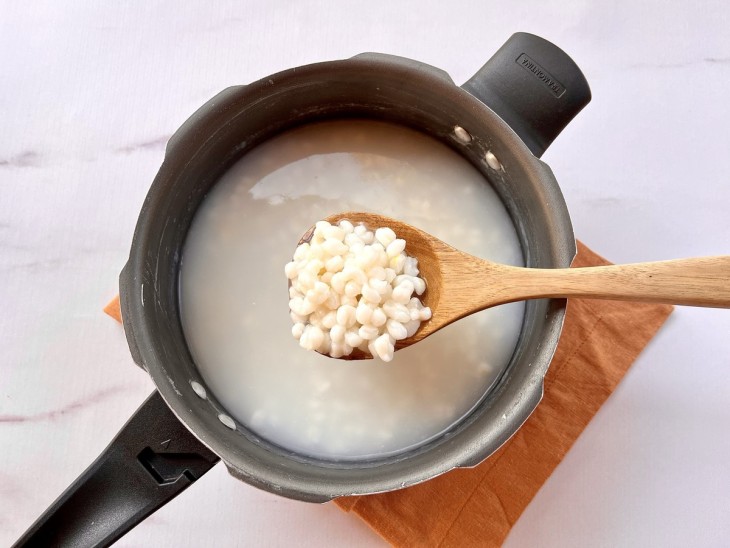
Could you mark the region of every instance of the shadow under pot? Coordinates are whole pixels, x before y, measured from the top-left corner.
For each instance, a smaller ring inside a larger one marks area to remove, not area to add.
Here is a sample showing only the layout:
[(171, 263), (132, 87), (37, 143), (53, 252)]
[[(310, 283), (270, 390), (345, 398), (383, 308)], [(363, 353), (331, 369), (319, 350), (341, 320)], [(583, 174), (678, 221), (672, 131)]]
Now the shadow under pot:
[[(526, 267), (561, 268), (570, 266), (577, 248), (565, 203), (551, 169), (538, 158), (575, 115), (590, 101), (590, 88), (575, 63), (556, 46), (536, 36), (518, 32), (463, 86), (456, 86), (447, 73), (418, 61), (370, 52), (345, 60), (320, 63), (287, 70), (248, 85), (228, 88), (197, 110), (170, 139), (163, 163), (141, 210), (128, 261), (119, 278), (124, 329), (134, 361), (149, 373), (157, 388), (105, 451), (27, 532), (17, 545), (43, 544), (108, 545), (188, 486), (221, 459), (234, 477), (267, 491), (298, 500), (324, 502), (337, 497), (385, 492), (420, 483), (455, 468), (477, 466), (512, 436), (531, 414), (543, 395), (543, 380), (558, 341), (565, 312), (565, 300), (535, 300), (527, 302), (515, 350), (495, 381), (468, 412), (435, 437), (407, 449), (359, 457), (314, 456), (277, 445), (243, 423), (217, 397), (194, 362), (182, 327), (179, 294), (179, 274), (184, 244), (197, 210), (213, 186), (248, 152), (287, 131), (320, 122), (352, 119), (385, 122), (413, 130), (443, 143), (471, 164), (499, 197), (514, 226)], [(281, 263), (282, 292), (287, 291)], [(297, 241), (293, 240), (286, 252), (290, 255)]]

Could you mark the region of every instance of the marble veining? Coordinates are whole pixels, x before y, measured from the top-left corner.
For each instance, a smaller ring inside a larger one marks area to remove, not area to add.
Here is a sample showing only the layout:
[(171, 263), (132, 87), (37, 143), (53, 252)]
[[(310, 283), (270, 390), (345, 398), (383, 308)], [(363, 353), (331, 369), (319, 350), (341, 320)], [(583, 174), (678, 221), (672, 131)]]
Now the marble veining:
[(61, 418), (68, 418), (68, 415), (95, 405), (110, 397), (114, 396), (118, 394), (131, 391), (132, 385), (128, 384), (117, 385), (102, 389), (88, 396), (71, 402), (59, 408), (28, 415), (14, 414), (0, 414), (0, 425), (5, 424), (20, 424), (29, 422), (52, 421)]
[(40, 164), (40, 160), (41, 156), (38, 152), (29, 150), (6, 158), (0, 158), (0, 168), (10, 168), (14, 167), (18, 168), (33, 167), (38, 167)]
[(139, 142), (132, 143), (115, 149), (115, 152), (119, 152), (129, 154), (144, 150), (163, 150), (172, 135), (164, 135), (152, 139)]
[(680, 62), (668, 63), (664, 62), (652, 63), (637, 63), (629, 65), (630, 68), (635, 69), (646, 69), (650, 70), (665, 69), (674, 69), (691, 67), (707, 63), (721, 65), (730, 63), (730, 57), (722, 57), (718, 58), (712, 57), (705, 57), (699, 60), (692, 60), (684, 62)]

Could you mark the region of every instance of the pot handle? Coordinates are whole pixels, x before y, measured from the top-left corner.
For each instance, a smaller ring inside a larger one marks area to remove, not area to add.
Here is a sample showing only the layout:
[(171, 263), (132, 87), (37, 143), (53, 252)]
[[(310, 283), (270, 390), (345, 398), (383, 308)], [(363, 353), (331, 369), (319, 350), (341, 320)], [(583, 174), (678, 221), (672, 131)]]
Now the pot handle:
[(218, 461), (219, 457), (202, 444), (174, 415), (156, 390), (136, 412), (105, 450), (47, 510), (16, 543), (13, 547), (59, 546), (109, 546), (149, 515), (185, 489), (206, 472)]
[(558, 47), (543, 38), (527, 33), (515, 33), (507, 41), (468, 82), (461, 86), (488, 106), (506, 122), (521, 138), (536, 157), (540, 157), (557, 136), (591, 99), (591, 92), (584, 75), (572, 59)]

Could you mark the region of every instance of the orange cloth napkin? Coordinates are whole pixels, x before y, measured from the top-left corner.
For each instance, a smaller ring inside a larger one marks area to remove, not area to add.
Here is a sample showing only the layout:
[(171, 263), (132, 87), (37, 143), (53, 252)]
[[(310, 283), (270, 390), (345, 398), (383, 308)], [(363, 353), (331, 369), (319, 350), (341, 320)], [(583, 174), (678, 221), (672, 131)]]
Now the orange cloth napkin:
[[(334, 501), (339, 507), (358, 516), (393, 546), (441, 547), (500, 546), (512, 526), (592, 418), (617, 385), (635, 359), (671, 313), (672, 306), (577, 299), (571, 299), (558, 348), (545, 379), (545, 397), (523, 427), (498, 451), (476, 468), (455, 470), (425, 483), (390, 493), (342, 498)], [(573, 266), (595, 266), (610, 263), (580, 243)], [(117, 298), (104, 308), (106, 313), (120, 320), (119, 302)]]

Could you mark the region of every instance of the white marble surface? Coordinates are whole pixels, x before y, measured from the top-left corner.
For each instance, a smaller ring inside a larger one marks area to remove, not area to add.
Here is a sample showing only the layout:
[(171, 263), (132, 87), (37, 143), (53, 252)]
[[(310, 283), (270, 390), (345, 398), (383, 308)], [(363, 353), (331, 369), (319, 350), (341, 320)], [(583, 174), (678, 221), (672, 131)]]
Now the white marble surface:
[[(593, 89), (593, 101), (544, 156), (562, 184), (578, 236), (610, 259), (624, 262), (730, 252), (730, 32), (730, 4), (724, 2), (453, 1), (449, 2), (396, 1), (146, 2), (0, 2), (0, 437), (0, 545), (8, 545), (90, 463), (152, 389), (151, 380), (131, 363), (120, 327), (101, 314), (101, 307), (116, 291), (116, 278), (127, 254), (139, 207), (160, 163), (166, 139), (190, 113), (217, 91), (291, 66), (349, 56), (367, 50), (405, 55), (446, 69), (458, 83), (464, 81), (516, 30), (540, 33), (569, 52), (583, 69)], [(686, 308), (677, 310), (524, 513), (508, 538), (506, 546), (730, 546), (730, 312)], [(364, 525), (331, 505), (314, 506), (278, 498), (232, 480), (221, 465), (123, 539), (119, 546), (346, 546), (379, 546), (383, 542)]]

